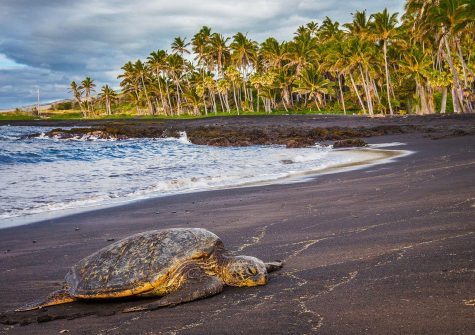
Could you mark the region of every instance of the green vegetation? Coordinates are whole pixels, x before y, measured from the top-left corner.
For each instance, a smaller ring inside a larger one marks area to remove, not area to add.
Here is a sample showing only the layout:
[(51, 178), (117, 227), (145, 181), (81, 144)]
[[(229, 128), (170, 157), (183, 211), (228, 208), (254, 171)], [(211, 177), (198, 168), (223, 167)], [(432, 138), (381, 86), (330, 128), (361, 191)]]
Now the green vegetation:
[(17, 109), (16, 111), (10, 112), (0, 113), (0, 120), (30, 120), (41, 119), (37, 116), (33, 114), (35, 113), (21, 111)]
[(280, 42), (271, 37), (260, 44), (239, 32), (230, 38), (215, 32), (205, 25), (188, 43), (186, 38), (176, 37), (169, 52), (162, 50), (153, 51), (146, 60), (129, 61), (122, 67), (123, 73), (119, 75), (121, 92), (117, 93), (106, 84), (94, 98), (95, 83), (89, 76), (79, 84), (71, 82), (71, 92), (84, 117), (97, 117), (101, 115), (130, 114), (132, 109), (136, 115), (179, 117), (238, 114), (285, 113), (301, 113), (323, 111), (339, 111), (371, 115), (380, 114), (388, 115), (412, 113), (425, 114), (453, 112), (458, 113), (475, 112), (475, 3), (471, 0), (407, 0), (403, 16), (385, 11), (369, 15), (364, 11), (356, 11), (351, 22), (342, 24), (327, 17), (319, 27), (314, 21), (298, 28), (292, 41)]

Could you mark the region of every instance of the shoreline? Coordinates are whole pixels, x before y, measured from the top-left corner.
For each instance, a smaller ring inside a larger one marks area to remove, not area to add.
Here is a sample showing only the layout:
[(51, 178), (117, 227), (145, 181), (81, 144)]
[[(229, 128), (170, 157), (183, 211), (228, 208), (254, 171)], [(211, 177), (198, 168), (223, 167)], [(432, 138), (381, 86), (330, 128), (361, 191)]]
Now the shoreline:
[[(0, 311), (4, 312), (37, 299), (60, 287), (67, 269), (78, 260), (119, 239), (141, 231), (174, 227), (199, 227), (209, 229), (222, 238), (226, 248), (235, 253), (251, 255), (265, 260), (282, 259), (286, 264), (281, 271), (272, 274), (266, 287), (244, 289), (226, 287), (223, 293), (211, 298), (148, 313), (124, 314), (120, 310), (141, 303), (140, 301), (80, 302), (17, 314), (0, 314), (0, 334), (33, 334), (56, 333), (64, 329), (74, 333), (104, 333), (223, 334), (264, 332), (270, 334), (296, 333), (349, 334), (470, 334), (472, 328), (475, 271), (473, 243), (475, 236), (475, 182), (473, 178), (475, 163), (475, 135), (443, 137), (435, 141), (425, 133), (418, 132), (367, 138), (370, 144), (397, 142), (408, 145), (394, 148), (416, 152), (391, 163), (360, 170), (323, 175), (309, 180), (292, 183), (191, 193), (144, 200), (116, 207), (91, 211), (29, 225), (3, 229), (0, 238)], [(449, 130), (459, 127), (448, 122), (440, 127)], [(474, 122), (465, 120), (464, 129), (474, 128)]]
[(413, 152), (405, 150), (391, 150), (368, 147), (360, 149), (337, 149), (329, 154), (337, 154), (341, 152), (350, 152), (353, 156), (364, 154), (368, 156), (361, 160), (354, 158), (354, 161), (306, 171), (299, 171), (289, 175), (270, 180), (264, 180), (252, 182), (244, 182), (232, 185), (210, 186), (209, 188), (186, 190), (167, 193), (161, 195), (156, 192), (141, 196), (117, 199), (109, 201), (99, 202), (95, 204), (63, 209), (46, 211), (21, 217), (13, 217), (0, 219), (0, 230), (26, 225), (40, 223), (44, 221), (63, 218), (77, 214), (104, 209), (108, 209), (146, 200), (184, 194), (196, 193), (220, 190), (229, 190), (239, 188), (266, 186), (274, 184), (289, 184), (311, 180), (327, 174), (333, 174), (355, 170), (363, 170), (371, 167), (385, 164), (389, 164), (395, 160), (412, 154)]

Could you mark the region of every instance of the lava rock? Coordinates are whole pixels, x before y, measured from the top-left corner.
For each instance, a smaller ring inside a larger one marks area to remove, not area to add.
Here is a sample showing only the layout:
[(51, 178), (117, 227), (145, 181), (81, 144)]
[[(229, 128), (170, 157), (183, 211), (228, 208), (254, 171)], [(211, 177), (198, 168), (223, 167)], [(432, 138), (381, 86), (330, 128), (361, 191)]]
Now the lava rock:
[(348, 139), (336, 141), (333, 146), (335, 148), (339, 148), (358, 147), (363, 147), (367, 146), (367, 144), (364, 140), (357, 138), (359, 139)]

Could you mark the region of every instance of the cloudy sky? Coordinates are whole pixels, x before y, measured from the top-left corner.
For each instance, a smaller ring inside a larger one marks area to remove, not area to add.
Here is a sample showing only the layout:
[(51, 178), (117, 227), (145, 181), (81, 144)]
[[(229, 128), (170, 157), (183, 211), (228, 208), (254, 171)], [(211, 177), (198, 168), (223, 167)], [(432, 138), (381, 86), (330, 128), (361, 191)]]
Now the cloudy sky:
[(281, 40), (288, 40), (299, 25), (304, 24), (312, 20), (320, 21), (328, 16), (341, 22), (350, 21), (352, 11), (365, 9), (370, 13), (387, 8), (391, 11), (401, 11), (405, 0), (193, 0), (8, 0), (0, 0), (0, 108), (10, 108), (30, 104), (36, 100), (36, 89), (40, 86), (42, 101), (48, 101), (69, 97), (68, 84), (73, 80), (81, 80), (86, 76), (91, 76), (99, 86), (106, 82), (117, 87), (116, 78), (121, 66), (127, 61), (146, 57), (152, 50), (167, 49), (174, 36), (190, 37), (203, 25), (210, 26), (215, 31), (231, 36), (238, 30), (259, 41), (263, 41), (267, 36), (273, 36)]

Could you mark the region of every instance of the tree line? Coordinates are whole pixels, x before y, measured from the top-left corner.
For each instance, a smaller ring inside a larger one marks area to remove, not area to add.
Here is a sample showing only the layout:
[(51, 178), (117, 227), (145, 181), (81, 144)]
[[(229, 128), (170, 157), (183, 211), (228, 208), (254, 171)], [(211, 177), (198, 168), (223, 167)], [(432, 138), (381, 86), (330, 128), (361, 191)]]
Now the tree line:
[(445, 113), (450, 110), (456, 113), (470, 113), (475, 111), (475, 2), (471, 0), (407, 0), (404, 14), (391, 13), (387, 10), (369, 15), (364, 11), (354, 12), (352, 22), (342, 24), (327, 17), (320, 25), (313, 21), (297, 28), (292, 40), (281, 42), (271, 36), (260, 44), (240, 32), (228, 38), (204, 25), (188, 42), (186, 38), (176, 37), (168, 50), (155, 50), (144, 60), (128, 61), (119, 76), (121, 91), (116, 93), (108, 84), (102, 87), (99, 94), (94, 97), (95, 81), (88, 77), (80, 83), (72, 82), (70, 86), (74, 97), (85, 117), (93, 115), (98, 104), (110, 115), (114, 103), (130, 103), (138, 114), (177, 116), (182, 115), (197, 115), (222, 112), (271, 112), (275, 110), (342, 110), (345, 114), (349, 111), (370, 115), (379, 114), (411, 113), (420, 114)]

